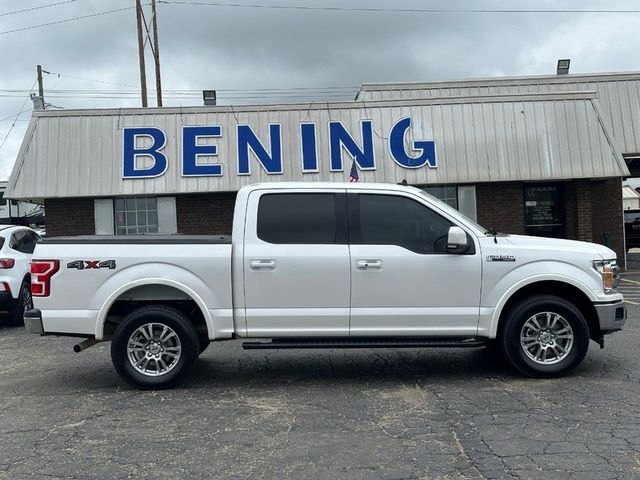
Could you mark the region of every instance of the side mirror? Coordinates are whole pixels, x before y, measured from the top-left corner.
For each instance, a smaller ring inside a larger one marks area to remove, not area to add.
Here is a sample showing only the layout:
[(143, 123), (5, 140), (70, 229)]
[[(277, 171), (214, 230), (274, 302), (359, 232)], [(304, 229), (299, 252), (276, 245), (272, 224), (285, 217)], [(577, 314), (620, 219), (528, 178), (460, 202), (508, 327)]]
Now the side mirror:
[(451, 226), (448, 231), (447, 246), (447, 251), (451, 253), (465, 253), (469, 248), (468, 240), (466, 232), (461, 228), (457, 226)]

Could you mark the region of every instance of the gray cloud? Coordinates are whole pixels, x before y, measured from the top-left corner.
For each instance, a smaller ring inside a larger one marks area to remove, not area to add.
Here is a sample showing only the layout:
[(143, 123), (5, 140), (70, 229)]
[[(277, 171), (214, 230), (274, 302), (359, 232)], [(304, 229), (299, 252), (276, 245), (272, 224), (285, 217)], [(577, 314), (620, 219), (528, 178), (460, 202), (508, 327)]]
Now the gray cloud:
[[(439, 80), (471, 77), (553, 73), (557, 58), (572, 57), (572, 72), (639, 70), (637, 26), (640, 14), (619, 15), (591, 14), (414, 14), (275, 10), (159, 4), (160, 46), (164, 89), (187, 89), (252, 90), (262, 88), (353, 86), (353, 90), (340, 90), (341, 96), (325, 95), (329, 100), (350, 99), (361, 82), (378, 81)], [(47, 70), (68, 75), (138, 86), (139, 82), (134, 10), (0, 36), (1, 60), (0, 89), (29, 89), (35, 79), (35, 65), (39, 63)], [(319, 2), (307, 0), (272, 0), (279, 4), (426, 8), (430, 7), (469, 8), (569, 9), (638, 8), (633, 0), (613, 2), (591, 0), (498, 1), (431, 1), (405, 0), (401, 2), (367, 1)], [(0, 18), (0, 31), (128, 6), (133, 0), (78, 0), (73, 3)], [(49, 96), (48, 101), (65, 108), (85, 108), (139, 105), (139, 98), (56, 98)], [(20, 118), (0, 153), (0, 178), (8, 177), (26, 128), (27, 113)], [(48, 75), (45, 79), (45, 90), (124, 89), (117, 86)], [(220, 92), (222, 103), (246, 103), (296, 101), (302, 97), (283, 96), (257, 97), (255, 92)], [(0, 96), (0, 119), (18, 111), (25, 98)], [(0, 6), (0, 13), (43, 4), (43, 0), (26, 0)], [(199, 99), (165, 98), (165, 105), (200, 105)], [(12, 121), (0, 121), (0, 142), (7, 132)], [(153, 86), (153, 69), (148, 61), (148, 86)]]

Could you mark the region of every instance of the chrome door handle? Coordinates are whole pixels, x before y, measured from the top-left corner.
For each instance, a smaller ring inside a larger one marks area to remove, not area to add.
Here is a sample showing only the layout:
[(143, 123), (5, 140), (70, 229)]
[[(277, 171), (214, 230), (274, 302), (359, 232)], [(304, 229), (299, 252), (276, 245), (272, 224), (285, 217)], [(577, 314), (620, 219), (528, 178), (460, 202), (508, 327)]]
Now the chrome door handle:
[(276, 265), (276, 261), (271, 259), (258, 259), (250, 261), (250, 270), (275, 270)]
[(382, 261), (380, 260), (358, 260), (356, 263), (357, 269), (362, 270), (380, 270), (382, 267)]

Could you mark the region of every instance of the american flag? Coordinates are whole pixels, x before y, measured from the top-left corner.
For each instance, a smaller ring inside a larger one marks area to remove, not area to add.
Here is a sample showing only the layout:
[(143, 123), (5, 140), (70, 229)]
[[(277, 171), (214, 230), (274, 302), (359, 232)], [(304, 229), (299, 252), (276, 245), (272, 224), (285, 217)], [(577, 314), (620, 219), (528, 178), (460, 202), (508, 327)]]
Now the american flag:
[(357, 182), (359, 181), (359, 177), (355, 161), (355, 159), (352, 164), (352, 165), (349, 176), (349, 182), (352, 183)]

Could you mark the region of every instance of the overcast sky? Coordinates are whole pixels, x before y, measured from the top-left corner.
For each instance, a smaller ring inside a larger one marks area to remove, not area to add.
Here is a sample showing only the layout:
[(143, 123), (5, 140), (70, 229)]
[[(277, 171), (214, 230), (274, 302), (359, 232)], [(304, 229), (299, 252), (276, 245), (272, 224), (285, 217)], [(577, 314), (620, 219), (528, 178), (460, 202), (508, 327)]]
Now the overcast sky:
[[(219, 104), (341, 100), (352, 99), (361, 82), (459, 79), (473, 77), (554, 73), (557, 58), (571, 58), (571, 73), (640, 70), (640, 13), (436, 13), (335, 11), (180, 4), (169, 0), (158, 5), (161, 64), (165, 105), (201, 105), (200, 89), (218, 89)], [(12, 30), (129, 7), (135, 0), (0, 0), (0, 144), (5, 138), (18, 112), (33, 107), (27, 96), (35, 81), (37, 63), (53, 74), (44, 74), (45, 101), (62, 108), (86, 108), (140, 105), (135, 9), (130, 9), (43, 27), (7, 33)], [(228, 0), (196, 0), (192, 3), (243, 4), (398, 9), (448, 8), (453, 9), (550, 9), (555, 10), (640, 9), (639, 0), (392, 0)], [(9, 176), (31, 113), (27, 111), (20, 115), (0, 151), (0, 180)], [(147, 56), (147, 79), (150, 90), (155, 85), (150, 50)], [(11, 15), (13, 11), (54, 4), (60, 4)], [(154, 93), (149, 94), (150, 105), (155, 105)]]

